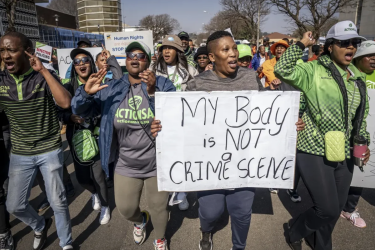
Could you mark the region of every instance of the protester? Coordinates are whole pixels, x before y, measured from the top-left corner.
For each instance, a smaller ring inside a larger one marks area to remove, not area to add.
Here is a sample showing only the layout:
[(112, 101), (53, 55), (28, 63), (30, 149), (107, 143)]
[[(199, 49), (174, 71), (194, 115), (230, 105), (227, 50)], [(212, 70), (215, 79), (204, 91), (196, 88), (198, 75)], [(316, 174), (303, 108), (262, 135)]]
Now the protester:
[[(353, 64), (362, 72), (366, 74), (366, 80), (367, 88), (374, 89), (375, 79), (375, 41), (366, 41), (361, 44), (353, 58)], [(357, 206), (362, 193), (363, 189), (362, 187), (358, 187), (350, 186), (349, 192), (346, 203), (341, 213), (341, 217), (346, 219), (351, 222), (355, 226), (361, 228), (366, 228), (366, 223), (363, 218), (360, 217)]]
[[(292, 249), (302, 249), (302, 239), (306, 238), (306, 243), (313, 249), (332, 250), (332, 232), (346, 201), (352, 177), (354, 164), (350, 149), (353, 136), (364, 136), (369, 142), (369, 135), (366, 131), (366, 120), (368, 113), (368, 101), (363, 74), (350, 62), (363, 38), (358, 35), (355, 24), (350, 21), (342, 21), (333, 26), (328, 32), (324, 48), (324, 53), (315, 61), (296, 65), (296, 61), (302, 56), (304, 48), (312, 45), (316, 42), (312, 37), (312, 32), (306, 32), (301, 41), (290, 47), (283, 55), (275, 66), (275, 76), (302, 91), (306, 99), (306, 111), (303, 116), (303, 120), (306, 124), (306, 129), (299, 133), (297, 145), (297, 164), (302, 178), (312, 198), (313, 206), (303, 213), (289, 221), (286, 234), (289, 245)], [(337, 150), (324, 146), (324, 142), (329, 143), (330, 130), (336, 132), (333, 137), (336, 141), (335, 145), (346, 145)], [(368, 161), (370, 154), (369, 149), (363, 156), (365, 165)], [(332, 157), (332, 154), (346, 156), (344, 160), (340, 157)]]
[[(98, 69), (98, 70), (105, 69), (107, 72), (107, 76), (106, 74), (105, 79), (119, 79), (121, 78), (123, 74), (120, 66), (116, 58), (117, 57), (112, 56), (110, 52), (103, 47), (102, 53), (97, 54), (96, 57), (95, 64)], [(117, 75), (114, 75), (114, 71), (115, 73)]]
[(193, 52), (189, 45), (189, 34), (186, 32), (182, 31), (177, 35), (180, 39), (182, 44), (183, 51), (186, 57), (188, 64), (189, 64), (195, 68), (197, 66), (194, 60), (194, 50)]
[[(77, 44), (77, 48), (88, 48), (92, 47), (92, 43), (91, 42), (88, 38), (84, 37), (80, 39)], [(73, 63), (72, 65), (71, 63), (66, 73), (64, 78), (66, 79), (70, 79), (72, 67), (73, 67)]]
[(193, 43), (192, 39), (189, 39), (189, 46), (191, 50), (195, 55), (196, 52), (194, 42)]
[(287, 42), (283, 40), (279, 40), (277, 43), (273, 44), (271, 48), (271, 52), (275, 57), (269, 60), (265, 61), (265, 63), (261, 66), (263, 67), (262, 71), (259, 75), (259, 78), (263, 78), (265, 75), (265, 87), (271, 86), (271, 90), (277, 87), (281, 82), (274, 74), (274, 67), (286, 50), (289, 46)]
[(321, 54), (323, 53), (323, 49), (321, 49), (321, 46), (317, 45), (313, 45), (311, 48), (312, 52), (314, 53), (312, 57), (308, 59), (308, 61), (312, 61), (317, 60), (320, 55)]
[[(48, 197), (55, 215), (57, 232), (60, 239), (60, 246), (64, 249), (72, 249), (71, 222), (62, 178), (63, 156), (60, 132), (55, 103), (64, 108), (69, 108), (71, 97), (61, 84), (57, 76), (44, 68), (41, 62), (36, 56), (32, 56), (33, 50), (33, 43), (24, 35), (17, 32), (9, 32), (0, 39), (0, 50), (1, 58), (7, 68), (0, 76), (0, 88), (8, 90), (7, 94), (0, 95), (0, 107), (4, 109), (10, 122), (12, 149), (9, 168), (9, 187), (6, 205), (9, 212), (28, 225), (34, 230), (34, 240), (33, 249), (39, 250), (43, 248), (47, 238), (47, 232), (52, 223), (52, 219), (39, 216), (34, 209), (30, 206), (28, 201), (35, 177), (36, 171), (40, 170), (44, 178)], [(30, 130), (29, 124), (33, 124), (34, 129)], [(18, 88), (19, 83), (22, 89)]]
[[(267, 59), (269, 59), (268, 54), (266, 54), (265, 49), (266, 48), (262, 45), (260, 46), (259, 47), (258, 52), (255, 54), (252, 60), (252, 68), (258, 73), (258, 77), (261, 73), (263, 69), (263, 67), (262, 66)], [(263, 76), (260, 80), (264, 88), (265, 84), (265, 76)]]
[(270, 41), (269, 37), (264, 37), (263, 40), (263, 45), (265, 49), (266, 54), (267, 52), (268, 59), (272, 59), (273, 55), (272, 57), (271, 47), (274, 43), (275, 42), (270, 43)]
[(174, 84), (178, 92), (179, 91), (183, 91), (186, 89), (186, 85), (188, 81), (198, 75), (198, 71), (190, 64), (188, 64), (187, 60), (184, 54), (184, 50), (180, 38), (174, 35), (167, 35), (163, 40), (160, 50), (162, 53), (158, 58), (156, 63), (152, 65), (152, 71), (158, 76), (162, 76), (171, 80)]
[(9, 250), (13, 250), (15, 246), (10, 228), (11, 228), (9, 221), (9, 214), (6, 209), (6, 191), (3, 186), (8, 177), (9, 163), (9, 156), (5, 146), (3, 135), (2, 127), (7, 124), (7, 120), (5, 115), (2, 110), (0, 113), (0, 171), (0, 249)]
[[(105, 176), (100, 163), (100, 154), (96, 155), (90, 162), (82, 162), (78, 157), (75, 149), (73, 145), (73, 137), (75, 132), (84, 129), (89, 129), (93, 134), (98, 136), (97, 131), (100, 124), (100, 116), (89, 116), (81, 117), (73, 114), (71, 109), (60, 109), (59, 114), (60, 120), (67, 124), (67, 135), (66, 137), (73, 156), (73, 161), (77, 180), (81, 186), (91, 193), (92, 203), (93, 210), (100, 211), (99, 223), (102, 225), (107, 224), (110, 220), (110, 210), (108, 202), (108, 190), (105, 180)], [(91, 75), (97, 73), (96, 66), (98, 66), (101, 70), (106, 71), (111, 67), (114, 71), (118, 80), (122, 75), (121, 68), (114, 57), (109, 57), (108, 60), (115, 64), (114, 67), (109, 61), (107, 65), (108, 51), (104, 50), (96, 56), (97, 60), (95, 62), (90, 52), (78, 48), (71, 51), (70, 56), (74, 66), (71, 73), (70, 82), (65, 84), (64, 87), (74, 96), (75, 93), (79, 86), (86, 84), (89, 80)], [(110, 78), (106, 78), (102, 81), (105, 83), (111, 80)], [(98, 61), (98, 59), (104, 59), (104, 61)]]
[[(199, 215), (201, 227), (201, 239), (199, 245), (199, 249), (204, 250), (210, 250), (213, 248), (212, 233), (217, 221), (227, 207), (229, 213), (231, 217), (232, 237), (233, 249), (245, 249), (247, 237), (250, 225), (255, 188), (243, 188), (227, 190), (214, 190), (197, 192), (199, 204)], [(230, 33), (225, 31), (217, 31), (210, 35), (207, 41), (207, 47), (210, 59), (215, 65), (214, 69), (201, 73), (193, 79), (188, 82), (187, 91), (229, 91), (252, 90), (259, 90), (260, 86), (256, 80), (256, 75), (254, 71), (242, 68), (237, 66), (238, 57), (239, 53), (237, 49), (237, 45), (234, 41)], [(152, 122), (151, 132), (155, 138), (161, 130), (161, 123), (158, 119)]]
[(212, 70), (212, 64), (209, 59), (208, 57), (208, 53), (207, 48), (206, 46), (199, 48), (194, 56), (194, 60), (197, 62), (198, 68), (197, 67), (199, 74), (207, 70)]
[(253, 57), (250, 46), (243, 44), (239, 44), (237, 47), (237, 48), (239, 52), (238, 62), (237, 63), (239, 67), (247, 68), (251, 65), (252, 55)]
[[(79, 87), (72, 101), (73, 114), (85, 117), (90, 114), (101, 114), (101, 119), (99, 144), (102, 166), (108, 176), (108, 165), (112, 152), (115, 156), (115, 176), (114, 180), (116, 205), (122, 216), (135, 223), (133, 234), (135, 243), (140, 245), (146, 240), (146, 227), (150, 219), (150, 214), (155, 233), (154, 246), (156, 250), (164, 250), (168, 249), (165, 233), (168, 220), (168, 212), (167, 208), (168, 198), (168, 192), (158, 192), (156, 172), (156, 163), (155, 142), (150, 133), (151, 122), (154, 118), (155, 91), (170, 92), (175, 90), (173, 83), (164, 77), (156, 76), (148, 68), (151, 61), (151, 50), (142, 42), (131, 42), (126, 49), (126, 66), (129, 73), (125, 75), (119, 80), (110, 82), (107, 86), (101, 84), (106, 73), (103, 69), (92, 75), (86, 85)], [(150, 212), (140, 210), (139, 205), (143, 187), (145, 185), (145, 193)], [(129, 113), (134, 114), (129, 117)], [(142, 114), (139, 118), (138, 114)]]

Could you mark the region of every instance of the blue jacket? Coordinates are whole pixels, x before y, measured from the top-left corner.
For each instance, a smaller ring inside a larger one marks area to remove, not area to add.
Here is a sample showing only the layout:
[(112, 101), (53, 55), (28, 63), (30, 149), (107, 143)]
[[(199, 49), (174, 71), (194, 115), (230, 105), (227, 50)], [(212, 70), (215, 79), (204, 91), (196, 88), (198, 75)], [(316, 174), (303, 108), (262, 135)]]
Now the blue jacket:
[(260, 55), (257, 53), (256, 53), (253, 58), (251, 62), (252, 66), (252, 67), (255, 71), (259, 68), (260, 64), (260, 59), (261, 61)]
[[(109, 174), (108, 167), (110, 155), (113, 135), (114, 119), (117, 109), (129, 92), (130, 83), (128, 78), (128, 74), (126, 74), (118, 80), (113, 80), (106, 83), (108, 87), (98, 92), (94, 95), (87, 94), (83, 85), (78, 88), (72, 100), (71, 105), (73, 113), (83, 117), (92, 117), (101, 115), (100, 133), (99, 140), (99, 145), (102, 167), (108, 176)], [(160, 76), (156, 76), (156, 91), (165, 92), (172, 92), (177, 90), (174, 85), (170, 80)], [(155, 115), (155, 97), (148, 98), (148, 100), (152, 111)], [(146, 97), (148, 97), (146, 84), (142, 82), (141, 87)]]

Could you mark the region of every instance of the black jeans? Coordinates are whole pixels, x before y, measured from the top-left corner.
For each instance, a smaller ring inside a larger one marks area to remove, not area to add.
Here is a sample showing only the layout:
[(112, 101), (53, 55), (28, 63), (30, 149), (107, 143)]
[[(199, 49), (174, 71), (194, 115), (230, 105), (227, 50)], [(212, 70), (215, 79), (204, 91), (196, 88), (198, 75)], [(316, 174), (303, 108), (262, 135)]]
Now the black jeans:
[(353, 160), (346, 160), (343, 162), (329, 162), (325, 157), (313, 155), (299, 151), (297, 154), (297, 165), (299, 168), (301, 176), (311, 196), (314, 205), (306, 211), (290, 221), (291, 227), (289, 232), (291, 241), (294, 242), (305, 238), (314, 250), (332, 250), (332, 242), (331, 235), (338, 219), (347, 199), (347, 195), (350, 187), (354, 165)]
[(353, 213), (355, 210), (357, 206), (362, 193), (363, 189), (362, 187), (350, 187), (349, 192), (346, 203), (343, 209), (343, 211), (350, 213)]
[[(9, 162), (9, 156), (5, 148), (4, 142), (2, 138), (2, 136), (0, 136), (0, 234), (4, 234), (10, 230), (9, 218), (9, 214), (7, 211), (5, 203), (6, 203), (6, 192), (3, 187), (5, 182), (8, 178)], [(1, 133), (1, 129), (0, 127), (0, 131)]]

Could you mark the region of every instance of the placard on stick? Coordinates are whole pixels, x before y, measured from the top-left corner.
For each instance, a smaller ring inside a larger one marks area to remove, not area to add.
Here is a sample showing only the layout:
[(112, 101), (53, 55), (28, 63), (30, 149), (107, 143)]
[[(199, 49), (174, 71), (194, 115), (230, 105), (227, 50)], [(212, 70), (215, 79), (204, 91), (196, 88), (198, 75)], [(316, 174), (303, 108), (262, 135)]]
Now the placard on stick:
[(282, 188), (293, 188), (297, 133), (295, 124), (298, 119), (300, 92), (264, 92), (252, 91), (222, 92), (190, 92), (156, 93), (156, 119), (161, 120), (162, 129), (157, 138), (157, 161), (158, 185), (159, 191), (191, 191), (238, 188), (245, 187)]

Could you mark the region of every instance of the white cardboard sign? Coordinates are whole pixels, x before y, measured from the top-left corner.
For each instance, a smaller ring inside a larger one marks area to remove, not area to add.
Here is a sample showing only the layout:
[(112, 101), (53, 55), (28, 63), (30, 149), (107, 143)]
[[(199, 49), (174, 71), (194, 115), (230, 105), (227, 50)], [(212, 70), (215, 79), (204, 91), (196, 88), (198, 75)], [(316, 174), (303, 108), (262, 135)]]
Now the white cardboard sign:
[(238, 188), (245, 187), (280, 188), (288, 189), (293, 187), (295, 163), (297, 133), (295, 124), (298, 119), (300, 92), (273, 92), (244, 91), (232, 92), (223, 91), (221, 92), (178, 92), (168, 93), (156, 92), (156, 101), (155, 105), (156, 119), (161, 120), (162, 129), (157, 138), (157, 164), (158, 186), (159, 191), (191, 191)]
[(51, 61), (52, 53), (53, 48), (50, 46), (43, 44), (39, 42), (36, 42), (36, 44), (35, 55), (39, 58), (49, 61)]
[(370, 108), (369, 112), (369, 116), (367, 118), (367, 130), (370, 134), (371, 142), (369, 148), (371, 152), (370, 159), (366, 166), (363, 167), (364, 172), (361, 172), (357, 166), (354, 166), (354, 173), (351, 185), (353, 186), (369, 188), (375, 188), (375, 89), (368, 89), (369, 103)]
[(134, 41), (142, 41), (150, 48), (152, 55), (154, 54), (153, 41), (153, 32), (149, 30), (145, 31), (122, 32), (105, 33), (105, 46), (108, 51), (110, 51), (111, 55), (114, 55), (119, 63), (120, 66), (126, 66), (125, 62), (126, 56), (125, 50), (128, 45), (129, 44)]
[[(69, 68), (72, 63), (70, 56), (71, 51), (75, 48), (71, 48), (69, 49), (57, 49), (58, 64), (59, 70), (59, 74), (61, 78), (65, 78), (67, 72)], [(100, 47), (96, 47), (94, 48), (83, 48), (86, 50), (90, 52), (94, 60), (98, 54), (102, 52), (102, 48)]]

